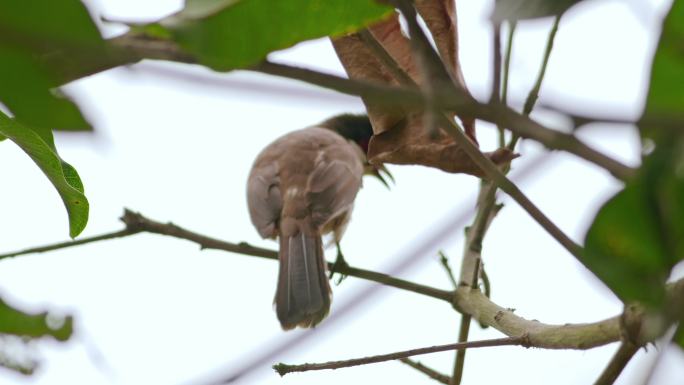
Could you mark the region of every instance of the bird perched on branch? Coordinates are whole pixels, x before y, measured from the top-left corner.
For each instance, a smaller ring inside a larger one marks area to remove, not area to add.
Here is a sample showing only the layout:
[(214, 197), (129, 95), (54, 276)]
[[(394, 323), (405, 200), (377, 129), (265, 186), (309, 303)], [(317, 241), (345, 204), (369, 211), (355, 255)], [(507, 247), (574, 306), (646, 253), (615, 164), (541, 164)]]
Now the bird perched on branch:
[(338, 257), (334, 266), (345, 263), (339, 248), (339, 242), (349, 221), (356, 195), (362, 184), (362, 176), (367, 173), (376, 176), (386, 185), (382, 172), (391, 179), (391, 175), (384, 167), (371, 166), (365, 158), (369, 140), (373, 133), (369, 118), (364, 115), (339, 115), (314, 126), (289, 133), (277, 139), (262, 150), (254, 162), (247, 182), (247, 198), (251, 221), (263, 238), (279, 238), (279, 273), (275, 301), (276, 313), (283, 329), (287, 330), (297, 327), (315, 327), (329, 312), (331, 296), (323, 250), (322, 236), (331, 232), (338, 249)]

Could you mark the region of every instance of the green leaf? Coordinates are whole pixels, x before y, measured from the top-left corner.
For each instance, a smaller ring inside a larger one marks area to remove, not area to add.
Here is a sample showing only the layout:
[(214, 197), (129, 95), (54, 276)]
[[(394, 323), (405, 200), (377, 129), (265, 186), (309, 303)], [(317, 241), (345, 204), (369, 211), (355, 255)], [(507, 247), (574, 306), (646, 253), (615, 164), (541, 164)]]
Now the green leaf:
[[(655, 148), (644, 160), (638, 176), (601, 208), (586, 236), (584, 263), (595, 273), (624, 301), (638, 300), (648, 305), (656, 306), (661, 304), (664, 297), (664, 283), (674, 265), (684, 259), (684, 132), (673, 130), (660, 130), (656, 127), (641, 127), (654, 140)], [(684, 87), (675, 86), (684, 83), (684, 2), (674, 2), (665, 22), (662, 35), (654, 58), (645, 116), (669, 115), (681, 117), (684, 104)]]
[(664, 254), (657, 231), (656, 220), (653, 216), (645, 186), (635, 183), (616, 195), (600, 209), (585, 239), (585, 251), (582, 262), (591, 270), (624, 301), (639, 300), (645, 303), (661, 303), (664, 294), (663, 285), (667, 266), (664, 262)]
[(234, 4), (239, 2), (241, 0), (186, 0), (183, 10), (167, 19), (167, 23), (171, 23), (172, 18), (176, 17), (178, 23), (182, 23), (183, 20), (202, 19), (217, 13)]
[(680, 323), (676, 332), (672, 341), (682, 349), (684, 349), (684, 321), (683, 319)]
[(54, 94), (49, 89), (54, 83), (49, 72), (43, 68), (39, 62), (33, 59), (30, 54), (0, 45), (0, 56), (2, 60), (0, 64), (0, 99), (18, 120), (29, 126), (51, 129), (76, 130), (91, 130), (91, 126), (86, 121), (77, 107), (70, 101)]
[(51, 43), (67, 47), (71, 46), (98, 45), (101, 41), (101, 37), (87, 10), (80, 0), (3, 0), (0, 4), (0, 23), (4, 33), (3, 40), (7, 39), (11, 41), (22, 39), (24, 45), (31, 45), (44, 51)]
[(624, 301), (640, 301), (646, 305), (659, 306), (665, 296), (664, 283), (674, 265), (684, 258), (684, 139), (673, 139), (669, 143), (660, 144), (653, 153), (646, 158), (638, 176), (627, 184), (625, 188), (606, 203), (599, 211), (586, 236), (583, 262)]
[(51, 131), (38, 129), (34, 130), (22, 124), (0, 112), (0, 132), (14, 142), (31, 157), (52, 183), (60, 195), (66, 208), (69, 218), (70, 236), (75, 237), (80, 234), (87, 224), (89, 209), (89, 204), (84, 194), (83, 185), (75, 169), (60, 158), (55, 149)]
[(393, 8), (379, 4), (372, 0), (292, 0), (284, 1), (262, 0), (187, 0), (185, 9), (174, 15), (146, 27), (148, 32), (160, 37), (159, 27), (165, 28), (173, 39), (186, 51), (196, 57), (201, 63), (218, 70), (225, 71), (249, 66), (262, 60), (272, 51), (286, 48), (303, 41), (330, 35), (336, 35), (351, 32), (380, 18), (393, 12)]
[(674, 1), (672, 7), (665, 20), (660, 40), (654, 57), (651, 71), (650, 86), (646, 107), (646, 115), (675, 117), (680, 119), (684, 119), (684, 70), (684, 1)]
[(51, 336), (60, 341), (64, 341), (70, 338), (73, 332), (73, 320), (71, 316), (67, 317), (61, 321), (61, 325), (54, 325), (54, 324), (47, 313), (33, 314), (28, 314), (18, 310), (10, 306), (0, 299), (0, 333), (10, 334), (34, 338), (46, 336)]
[(0, 3), (0, 100), (20, 122), (35, 127), (68, 130), (91, 130), (90, 126), (74, 104), (51, 89), (59, 85), (63, 74), (80, 65), (81, 61), (91, 57), (100, 57), (104, 52), (104, 43), (88, 12), (79, 0), (5, 0)]
[(494, 11), (492, 15), (492, 19), (500, 22), (506, 20), (513, 21), (560, 15), (582, 0), (496, 0)]

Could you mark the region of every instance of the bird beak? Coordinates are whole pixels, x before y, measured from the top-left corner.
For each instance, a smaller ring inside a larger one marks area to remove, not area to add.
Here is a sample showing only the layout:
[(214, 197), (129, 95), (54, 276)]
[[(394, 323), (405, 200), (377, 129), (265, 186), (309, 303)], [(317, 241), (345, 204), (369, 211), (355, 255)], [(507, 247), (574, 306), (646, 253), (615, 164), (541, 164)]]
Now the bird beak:
[(379, 166), (371, 166), (371, 170), (369, 174), (375, 177), (380, 180), (380, 181), (386, 188), (390, 189), (390, 184), (389, 186), (388, 179), (394, 186), (395, 180), (393, 176), (390, 172), (383, 164)]

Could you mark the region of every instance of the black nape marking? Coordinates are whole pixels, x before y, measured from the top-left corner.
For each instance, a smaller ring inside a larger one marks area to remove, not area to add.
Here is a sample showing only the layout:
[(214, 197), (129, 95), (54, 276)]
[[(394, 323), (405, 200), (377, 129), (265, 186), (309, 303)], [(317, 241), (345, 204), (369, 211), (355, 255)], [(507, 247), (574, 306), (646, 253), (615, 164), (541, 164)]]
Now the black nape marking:
[(364, 152), (368, 152), (368, 144), (373, 132), (371, 123), (367, 115), (347, 114), (342, 114), (330, 118), (319, 124), (319, 126), (327, 128), (337, 132), (344, 137), (357, 143), (362, 148)]

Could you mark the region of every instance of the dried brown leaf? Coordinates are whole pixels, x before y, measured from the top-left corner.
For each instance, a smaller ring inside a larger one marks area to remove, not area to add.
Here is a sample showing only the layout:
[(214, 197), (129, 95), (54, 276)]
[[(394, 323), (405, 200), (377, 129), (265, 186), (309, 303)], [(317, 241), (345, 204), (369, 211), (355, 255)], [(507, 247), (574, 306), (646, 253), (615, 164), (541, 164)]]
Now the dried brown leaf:
[[(370, 100), (364, 99), (373, 128), (374, 134), (369, 144), (368, 157), (372, 163), (417, 164), (436, 168), (453, 173), (466, 173), (482, 177), (482, 172), (456, 143), (453, 139), (442, 130), (432, 131), (425, 122), (426, 114), (421, 110), (410, 110), (400, 107), (390, 108), (379, 105)], [(418, 0), (415, 5), (434, 37), (435, 43), (445, 65), (456, 84), (467, 91), (458, 59), (457, 33), (454, 2), (447, 0)], [(400, 81), (392, 75), (392, 71), (380, 60), (357, 33), (333, 39), (333, 45), (339, 58), (350, 78), (389, 85), (400, 85)], [(412, 52), (410, 41), (401, 31), (397, 13), (369, 27), (369, 31), (402, 70), (406, 72), (417, 85), (426, 84)], [(485, 153), (494, 163), (501, 164), (509, 161), (516, 156), (507, 150), (500, 149), (491, 153)], [(473, 119), (461, 117), (467, 135), (477, 145)]]

